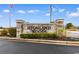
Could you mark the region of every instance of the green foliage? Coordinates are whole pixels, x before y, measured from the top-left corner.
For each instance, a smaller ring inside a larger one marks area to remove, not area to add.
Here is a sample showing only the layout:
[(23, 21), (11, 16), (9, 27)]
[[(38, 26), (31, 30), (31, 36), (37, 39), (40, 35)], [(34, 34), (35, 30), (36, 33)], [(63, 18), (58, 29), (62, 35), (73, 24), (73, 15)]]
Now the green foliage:
[(5, 29), (1, 31), (1, 36), (7, 36), (7, 31)]
[(57, 34), (55, 33), (53, 33), (51, 37), (55, 39), (58, 38)]
[(58, 35), (62, 34), (64, 31), (63, 29), (58, 29)]
[(0, 27), (1, 30), (3, 27)]
[(66, 28), (67, 29), (69, 29), (74, 26), (73, 25), (72, 23), (67, 23)]
[(16, 29), (14, 28), (9, 28), (8, 31), (10, 37), (16, 37)]
[(55, 33), (50, 34), (48, 33), (35, 33), (31, 34), (21, 34), (20, 36), (21, 38), (25, 38), (38, 39), (54, 39), (58, 38), (57, 34)]

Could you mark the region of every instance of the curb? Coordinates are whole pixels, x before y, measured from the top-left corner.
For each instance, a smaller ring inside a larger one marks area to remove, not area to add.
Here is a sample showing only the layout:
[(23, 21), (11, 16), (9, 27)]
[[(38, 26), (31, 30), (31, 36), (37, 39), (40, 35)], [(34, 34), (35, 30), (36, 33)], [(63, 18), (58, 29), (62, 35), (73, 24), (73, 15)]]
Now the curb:
[(8, 40), (8, 41), (21, 42), (29, 42), (36, 43), (49, 44), (61, 45), (72, 46), (79, 46), (79, 41), (75, 42), (76, 41), (64, 41), (54, 40), (50, 40), (38, 39), (27, 39), (15, 38), (0, 38), (1, 39)]

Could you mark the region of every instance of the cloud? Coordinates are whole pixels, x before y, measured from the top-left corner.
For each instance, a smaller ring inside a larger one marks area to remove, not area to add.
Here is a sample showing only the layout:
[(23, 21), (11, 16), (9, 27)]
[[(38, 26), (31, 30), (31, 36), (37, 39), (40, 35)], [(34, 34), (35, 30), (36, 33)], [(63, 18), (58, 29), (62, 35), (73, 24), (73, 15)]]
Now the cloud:
[(79, 6), (77, 9), (77, 12), (79, 12)]
[(79, 13), (77, 12), (73, 12), (75, 13), (70, 13), (69, 16), (71, 16), (75, 17), (79, 16)]
[(60, 9), (59, 12), (64, 12), (66, 10), (64, 9)]
[(70, 18), (74, 17), (78, 17), (79, 16), (79, 12), (73, 12), (71, 13), (67, 12), (67, 16)]
[(68, 12), (66, 13), (69, 18), (75, 17), (79, 17), (79, 6), (77, 9), (76, 7), (76, 12)]
[(4, 11), (3, 9), (3, 12), (8, 13), (11, 11), (9, 9), (5, 9)]
[(16, 12), (23, 14), (27, 13), (23, 10), (19, 10)]
[(46, 13), (45, 16), (50, 16), (50, 13)]
[(39, 10), (29, 10), (26, 12), (31, 13), (35, 13), (41, 11)]

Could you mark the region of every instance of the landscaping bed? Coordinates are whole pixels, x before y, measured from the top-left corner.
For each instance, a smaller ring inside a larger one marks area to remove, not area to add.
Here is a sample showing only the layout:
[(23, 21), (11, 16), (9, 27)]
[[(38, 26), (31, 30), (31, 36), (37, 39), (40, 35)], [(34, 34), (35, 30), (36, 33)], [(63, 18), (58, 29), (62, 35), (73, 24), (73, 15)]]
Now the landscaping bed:
[(59, 39), (59, 36), (55, 33), (50, 33), (52, 34), (46, 33), (34, 33), (30, 34), (21, 34), (20, 37), (26, 39), (26, 38), (29, 39)]

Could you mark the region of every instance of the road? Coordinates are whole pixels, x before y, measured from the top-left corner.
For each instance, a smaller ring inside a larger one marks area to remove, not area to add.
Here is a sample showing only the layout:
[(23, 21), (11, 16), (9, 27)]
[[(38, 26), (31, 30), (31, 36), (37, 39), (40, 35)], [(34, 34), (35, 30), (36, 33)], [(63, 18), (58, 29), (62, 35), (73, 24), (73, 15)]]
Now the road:
[(13, 42), (5, 40), (0, 40), (0, 54), (78, 54), (79, 52), (79, 47), (77, 46), (66, 46), (58, 45), (44, 44), (31, 43), (25, 42)]

